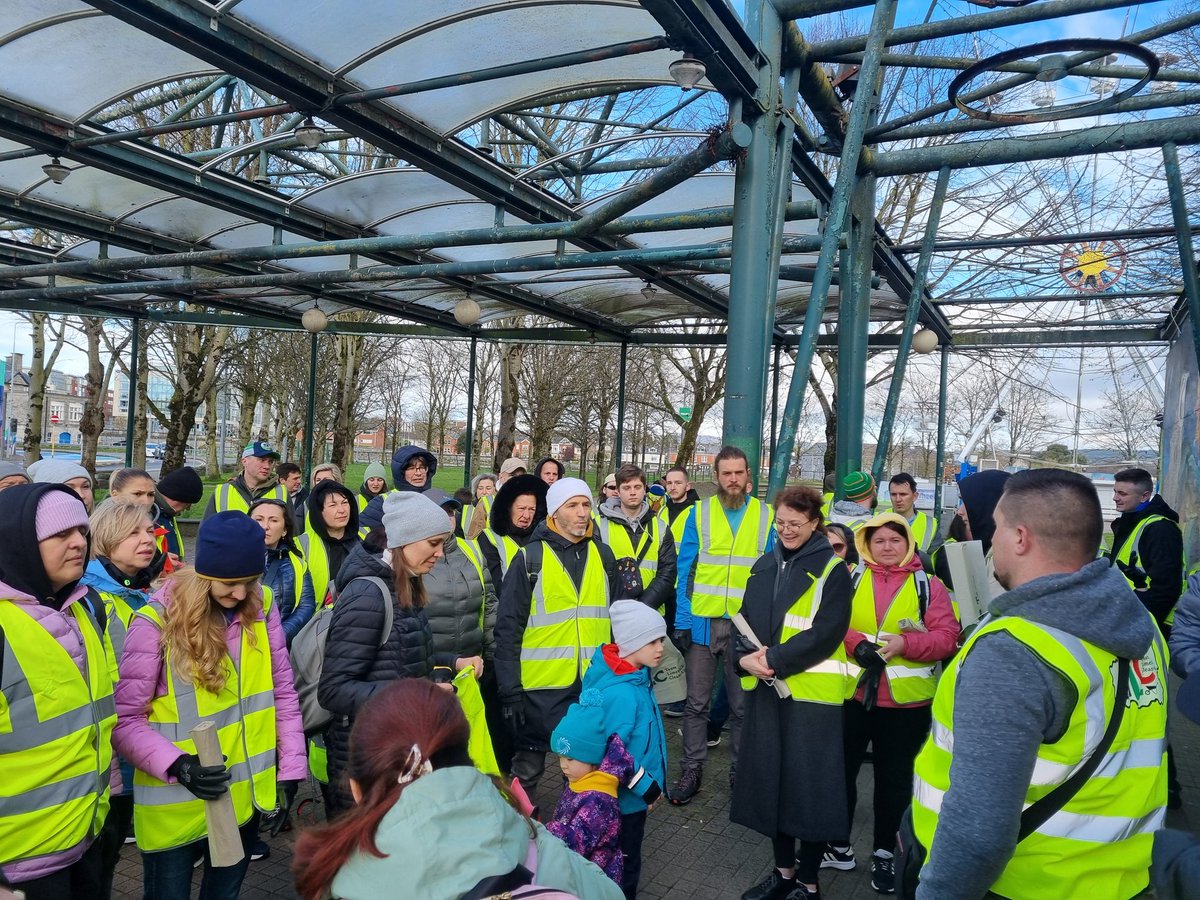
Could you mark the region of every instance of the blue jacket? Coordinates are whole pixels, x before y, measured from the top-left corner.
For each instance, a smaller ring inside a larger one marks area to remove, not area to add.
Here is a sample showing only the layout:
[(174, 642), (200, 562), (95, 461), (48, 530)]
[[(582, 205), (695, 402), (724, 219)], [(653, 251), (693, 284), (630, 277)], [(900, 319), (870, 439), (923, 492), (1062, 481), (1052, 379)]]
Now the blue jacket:
[(667, 752), (662, 717), (655, 699), (649, 669), (642, 667), (631, 673), (617, 675), (608, 660), (620, 661), (615, 643), (598, 647), (582, 682), (581, 703), (589, 691), (599, 692), (605, 726), (604, 739), (613, 734), (618, 735), (633, 760), (634, 774), (628, 785), (621, 785), (618, 796), (621, 815), (642, 811), (661, 794), (666, 780)]
[(285, 638), (289, 646), (296, 635), (313, 616), (316, 608), (313, 585), (306, 569), (299, 604), (295, 603), (294, 591), (296, 568), (288, 558), (289, 553), (282, 543), (278, 549), (267, 548), (266, 565), (262, 581), (271, 590), (278, 607)]

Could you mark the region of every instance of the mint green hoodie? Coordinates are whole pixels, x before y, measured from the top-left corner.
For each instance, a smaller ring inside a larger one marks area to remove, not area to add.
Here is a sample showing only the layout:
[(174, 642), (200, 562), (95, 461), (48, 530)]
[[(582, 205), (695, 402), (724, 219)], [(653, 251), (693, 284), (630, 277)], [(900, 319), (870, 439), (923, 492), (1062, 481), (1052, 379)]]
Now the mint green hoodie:
[[(531, 834), (525, 820), (506, 802), (489, 779), (472, 767), (451, 767), (422, 776), (405, 788), (397, 804), (384, 816), (375, 838), (384, 859), (360, 852), (351, 857), (334, 879), (331, 896), (345, 900), (373, 900), (388, 896), (421, 897), (430, 900), (456, 900), (486, 877), (507, 873), (526, 859)], [(537, 884), (573, 893), (585, 900), (623, 900), (622, 891), (599, 868), (571, 851), (538, 824), (537, 829), (538, 865)]]

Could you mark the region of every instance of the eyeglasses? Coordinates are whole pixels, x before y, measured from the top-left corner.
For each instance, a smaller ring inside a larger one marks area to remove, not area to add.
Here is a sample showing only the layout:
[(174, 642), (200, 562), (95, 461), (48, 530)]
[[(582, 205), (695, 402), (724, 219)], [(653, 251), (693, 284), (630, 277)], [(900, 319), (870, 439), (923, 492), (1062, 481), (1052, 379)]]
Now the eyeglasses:
[(616, 491), (618, 487), (614, 484), (603, 484), (603, 490), (612, 491)]
[(777, 518), (775, 524), (777, 531), (798, 531), (805, 526), (814, 524), (816, 520), (810, 519), (797, 522), (786, 521), (782, 521)]
[(415, 463), (406, 467), (405, 471), (416, 472), (424, 472), (428, 471), (428, 467), (422, 463)]

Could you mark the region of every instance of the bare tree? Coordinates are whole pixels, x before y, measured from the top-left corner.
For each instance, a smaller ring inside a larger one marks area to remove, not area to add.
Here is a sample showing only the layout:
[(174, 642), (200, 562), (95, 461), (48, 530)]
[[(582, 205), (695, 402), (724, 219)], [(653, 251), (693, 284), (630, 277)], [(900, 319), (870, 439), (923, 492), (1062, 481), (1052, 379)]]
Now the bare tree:
[[(55, 319), (44, 313), (25, 313), (21, 314), (31, 325), (32, 352), (30, 364), (29, 405), (24, 429), (23, 452), (26, 466), (41, 458), (43, 431), (45, 393), (49, 375), (53, 370), (65, 341), (67, 324), (65, 319)], [(46, 352), (47, 342), (45, 333), (49, 329), (51, 348), (48, 357)]]

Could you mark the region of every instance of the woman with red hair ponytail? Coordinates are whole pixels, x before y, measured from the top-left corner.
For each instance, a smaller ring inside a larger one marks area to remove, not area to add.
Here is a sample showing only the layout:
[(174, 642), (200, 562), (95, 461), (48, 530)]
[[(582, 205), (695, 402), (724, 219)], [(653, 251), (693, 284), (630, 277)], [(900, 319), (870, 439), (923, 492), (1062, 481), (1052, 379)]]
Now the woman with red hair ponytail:
[(594, 865), (580, 857), (510, 805), (497, 783), (474, 768), (468, 752), (469, 725), (453, 692), (423, 679), (400, 679), (380, 689), (361, 710), (352, 729), (347, 774), (356, 806), (327, 824), (304, 832), (297, 843), (293, 866), (298, 894), (306, 900), (374, 898), (397, 895), (434, 898), (483, 897), (522, 883), (524, 863), (534, 859), (535, 884), (573, 893), (586, 900), (622, 900), (621, 890)]

